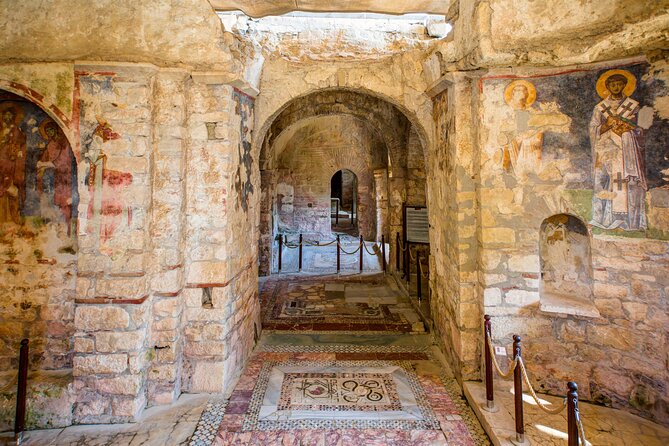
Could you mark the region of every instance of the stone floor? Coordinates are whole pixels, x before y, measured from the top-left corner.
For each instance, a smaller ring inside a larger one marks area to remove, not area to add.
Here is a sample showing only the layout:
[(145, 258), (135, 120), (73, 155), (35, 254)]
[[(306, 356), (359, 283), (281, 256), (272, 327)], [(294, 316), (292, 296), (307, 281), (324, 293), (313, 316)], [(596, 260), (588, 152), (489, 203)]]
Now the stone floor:
[[(116, 425), (90, 425), (72, 426), (62, 429), (52, 429), (26, 432), (22, 444), (27, 446), (165, 446), (188, 445), (210, 397), (209, 395), (190, 395), (184, 394), (179, 398), (178, 402), (168, 407), (164, 406), (147, 409), (142, 416), (141, 422), (137, 423)], [(13, 444), (13, 434), (0, 434), (0, 445), (8, 445)]]
[[(612, 409), (579, 401), (579, 409), (587, 443), (592, 446), (631, 446), (635, 445), (652, 446), (669, 446), (669, 429), (623, 411)], [(480, 418), (494, 445), (499, 446), (511, 446), (510, 438), (515, 437), (513, 384), (509, 382), (496, 382), (495, 401), (498, 411), (493, 413), (480, 409), (485, 403), (485, 385), (478, 382), (465, 382), (465, 394)], [(540, 409), (530, 395), (524, 395), (524, 415), (526, 438), (532, 446), (567, 446), (567, 423), (565, 410), (556, 415), (548, 415)], [(554, 407), (562, 403), (562, 398), (541, 394), (542, 404)]]
[[(430, 335), (363, 335), (321, 334), (286, 335), (275, 334), (262, 337), (261, 343), (247, 366), (226, 407), (219, 406), (214, 410), (225, 411), (213, 445), (384, 445), (420, 446), (426, 445), (486, 445), (490, 443), (464, 400), (450, 370), (440, 361), (440, 353), (431, 344)], [(199, 446), (209, 443), (196, 441), (192, 444)], [(204, 425), (197, 431), (208, 431)], [(202, 436), (196, 431), (195, 438)]]
[(399, 332), (424, 332), (424, 326), (418, 314), (414, 309), (406, 296), (391, 277), (380, 273), (349, 276), (272, 276), (262, 281), (261, 290), (264, 330), (297, 331), (327, 331), (392, 333)]

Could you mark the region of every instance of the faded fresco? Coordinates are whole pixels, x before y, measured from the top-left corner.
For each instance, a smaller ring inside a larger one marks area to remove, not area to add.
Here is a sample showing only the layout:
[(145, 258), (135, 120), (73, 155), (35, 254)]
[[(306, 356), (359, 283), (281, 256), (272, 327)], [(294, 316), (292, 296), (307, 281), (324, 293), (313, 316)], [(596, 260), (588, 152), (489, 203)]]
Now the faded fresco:
[(592, 286), (591, 257), (588, 232), (584, 223), (574, 216), (563, 214), (548, 217), (542, 224), (540, 245), (542, 290), (544, 295), (547, 294), (567, 296), (579, 296), (585, 298), (590, 298), (592, 294)]
[(26, 219), (39, 219), (43, 222), (63, 223), (71, 235), (76, 216), (78, 202), (76, 160), (69, 143), (59, 126), (43, 111), (35, 105), (9, 93), (0, 93), (0, 223), (25, 224)]
[(238, 194), (239, 203), (244, 211), (248, 211), (248, 206), (249, 196), (254, 193), (254, 189), (251, 177), (253, 160), (251, 151), (253, 122), (253, 115), (254, 99), (238, 90), (234, 90), (233, 96), (236, 106), (235, 112), (240, 118), (240, 141), (238, 149), (239, 162), (235, 178), (235, 188)]
[(33, 370), (72, 368), (72, 352), (71, 337), (74, 331), (73, 310), (77, 245), (77, 207), (79, 202), (76, 159), (69, 142), (59, 125), (37, 105), (11, 93), (0, 91), (0, 282), (0, 325), (6, 329), (0, 331), (0, 370), (12, 370), (16, 368), (16, 349), (21, 339), (28, 336), (31, 340), (30, 353), (30, 365)]
[(568, 209), (599, 231), (628, 235), (669, 239), (669, 121), (666, 116), (661, 116), (654, 106), (656, 99), (669, 95), (666, 84), (654, 77), (646, 62), (593, 70), (573, 70), (567, 73), (521, 78), (498, 78), (483, 81), (485, 116), (488, 132), (486, 151), (492, 164), (490, 172), (501, 171), (511, 176), (505, 181), (536, 188), (533, 192), (544, 204), (535, 208), (555, 211)]
[(80, 119), (82, 158), (86, 163), (88, 168), (85, 180), (89, 195), (88, 199), (86, 232), (91, 233), (99, 233), (101, 242), (109, 241), (121, 225), (129, 226), (132, 221), (132, 208), (126, 202), (126, 190), (133, 182), (133, 177), (131, 173), (111, 169), (107, 167), (110, 146), (113, 141), (122, 140), (122, 135), (116, 132), (103, 116), (105, 112), (100, 97), (113, 96), (115, 92), (111, 76), (87, 76), (81, 78), (81, 99), (82, 103)]

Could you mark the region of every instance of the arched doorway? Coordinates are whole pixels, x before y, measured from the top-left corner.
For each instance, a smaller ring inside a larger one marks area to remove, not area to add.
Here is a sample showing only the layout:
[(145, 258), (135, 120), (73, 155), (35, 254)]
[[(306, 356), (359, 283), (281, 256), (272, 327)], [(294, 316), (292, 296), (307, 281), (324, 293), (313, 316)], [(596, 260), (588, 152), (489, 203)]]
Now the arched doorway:
[(358, 231), (357, 206), (358, 190), (358, 179), (354, 172), (348, 169), (343, 169), (336, 172), (332, 177), (330, 182), (331, 194), (331, 228), (334, 233), (343, 233), (351, 235), (357, 235)]

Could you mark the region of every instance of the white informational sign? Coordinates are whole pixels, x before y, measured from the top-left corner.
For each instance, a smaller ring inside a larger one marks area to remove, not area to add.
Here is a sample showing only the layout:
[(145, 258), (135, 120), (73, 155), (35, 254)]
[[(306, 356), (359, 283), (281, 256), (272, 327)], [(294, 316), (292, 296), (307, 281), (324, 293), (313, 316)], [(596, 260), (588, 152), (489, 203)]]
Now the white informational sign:
[(428, 210), (426, 207), (421, 207), (417, 208), (411, 207), (406, 207), (405, 210), (406, 234), (407, 242), (420, 243), (429, 243), (429, 233)]

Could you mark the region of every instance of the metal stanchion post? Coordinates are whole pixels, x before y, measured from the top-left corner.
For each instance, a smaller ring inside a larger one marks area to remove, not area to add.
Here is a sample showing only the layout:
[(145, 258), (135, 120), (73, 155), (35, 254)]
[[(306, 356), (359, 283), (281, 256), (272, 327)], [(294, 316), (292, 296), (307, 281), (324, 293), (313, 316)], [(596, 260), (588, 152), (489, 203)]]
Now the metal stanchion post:
[(497, 410), (494, 403), (493, 371), (492, 362), (492, 353), (489, 347), (491, 344), (491, 319), (489, 315), (484, 315), (484, 340), (485, 362), (485, 373), (486, 395), (486, 405), (482, 408), (490, 412), (496, 412)]
[(382, 235), (381, 240), (382, 264), (382, 268), (384, 273), (386, 272), (386, 257), (385, 252), (386, 254), (385, 243), (385, 237), (386, 236)]
[(364, 240), (362, 235), (360, 235), (360, 248), (359, 269), (362, 274), (363, 268), (363, 260), (364, 248), (363, 243), (364, 245)]
[[(525, 444), (524, 419), (523, 412), (523, 399), (522, 368), (519, 363), (517, 363), (514, 372), (514, 391), (515, 413), (515, 418), (516, 432), (514, 444), (520, 445)], [(518, 335), (514, 335), (513, 350), (514, 354), (513, 359), (518, 361), (521, 357), (521, 337)]]
[(400, 256), (401, 248), (399, 232), (397, 232), (396, 235), (396, 271), (399, 272), (400, 270)]
[(282, 267), (282, 257), (283, 239), (283, 235), (280, 234), (279, 237), (279, 242), (278, 261), (278, 271), (280, 274)]
[(340, 271), (340, 237), (338, 234), (336, 238), (337, 242), (336, 241), (337, 247), (336, 258), (337, 264), (337, 272), (339, 275)]
[(24, 338), (21, 342), (19, 361), (19, 366), (16, 408), (14, 432), (16, 444), (20, 444), (22, 439), (25, 428), (26, 407), (27, 389), (27, 381), (29, 354), (29, 340)]
[(301, 233), (299, 236), (299, 258), (298, 263), (299, 263), (298, 267), (300, 272), (302, 271), (303, 255), (303, 236)]
[(575, 382), (568, 382), (567, 403), (567, 418), (568, 426), (567, 430), (568, 438), (568, 446), (579, 446), (580, 441), (579, 438), (579, 432), (577, 423), (578, 403), (578, 392), (577, 394), (578, 387)]
[(417, 248), (416, 254), (416, 258), (417, 280), (417, 295), (419, 302), (422, 300), (422, 277), (421, 270), (420, 257), (420, 253)]

